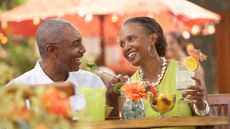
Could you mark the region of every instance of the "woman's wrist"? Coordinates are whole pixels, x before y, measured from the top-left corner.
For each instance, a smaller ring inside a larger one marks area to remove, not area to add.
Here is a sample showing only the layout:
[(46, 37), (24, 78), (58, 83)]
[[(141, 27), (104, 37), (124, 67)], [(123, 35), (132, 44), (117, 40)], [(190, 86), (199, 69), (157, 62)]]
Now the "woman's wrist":
[(198, 110), (204, 110), (206, 108), (206, 104), (204, 99), (197, 101), (195, 104)]
[(206, 100), (202, 100), (204, 101), (200, 103), (199, 101), (199, 105), (204, 105), (202, 107), (204, 108), (198, 108), (198, 104), (193, 104), (193, 109), (194, 107), (195, 113), (199, 116), (205, 116), (209, 114), (210, 108)]

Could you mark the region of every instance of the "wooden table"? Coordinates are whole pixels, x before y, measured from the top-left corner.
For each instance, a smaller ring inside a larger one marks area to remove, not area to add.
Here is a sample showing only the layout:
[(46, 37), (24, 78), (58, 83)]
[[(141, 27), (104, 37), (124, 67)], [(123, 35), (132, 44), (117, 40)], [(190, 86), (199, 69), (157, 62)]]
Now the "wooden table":
[(108, 120), (100, 122), (77, 122), (75, 125), (76, 128), (83, 129), (95, 129), (93, 128), (102, 129), (111, 129), (138, 128), (145, 128), (164, 127), (173, 127), (200, 126), (210, 126), (223, 125), (227, 125), (228, 123), (228, 118), (225, 116), (215, 116), (201, 117), (195, 116), (193, 117), (178, 117), (158, 118), (153, 118), (149, 119), (149, 118), (142, 119), (122, 120)]

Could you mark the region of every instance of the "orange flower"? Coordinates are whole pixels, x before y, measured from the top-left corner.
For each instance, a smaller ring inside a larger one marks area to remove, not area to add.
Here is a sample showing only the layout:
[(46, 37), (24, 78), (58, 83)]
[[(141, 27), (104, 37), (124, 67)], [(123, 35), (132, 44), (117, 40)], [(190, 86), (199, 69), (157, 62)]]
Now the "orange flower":
[(36, 126), (35, 129), (49, 129), (47, 126), (43, 124), (40, 124)]
[(144, 86), (141, 84), (137, 82), (131, 82), (133, 83), (126, 84), (123, 86), (122, 86), (121, 90), (125, 95), (127, 98), (133, 101), (137, 101), (141, 99), (142, 98), (147, 98), (147, 94), (148, 95)]
[(191, 57), (192, 56), (198, 61), (203, 61), (207, 60), (207, 56), (200, 51), (201, 50), (194, 49), (190, 49), (189, 51), (188, 49), (188, 53)]
[(21, 107), (20, 107), (16, 105), (13, 106), (12, 114), (15, 115), (17, 116), (15, 117), (19, 117), (21, 119), (25, 120), (29, 120), (31, 117), (30, 113), (26, 108), (25, 106)]
[(42, 99), (49, 112), (50, 112), (58, 116), (62, 116), (63, 117), (68, 118), (68, 117), (70, 114), (70, 103), (69, 99), (62, 91), (52, 88), (53, 89), (49, 89), (42, 97)]

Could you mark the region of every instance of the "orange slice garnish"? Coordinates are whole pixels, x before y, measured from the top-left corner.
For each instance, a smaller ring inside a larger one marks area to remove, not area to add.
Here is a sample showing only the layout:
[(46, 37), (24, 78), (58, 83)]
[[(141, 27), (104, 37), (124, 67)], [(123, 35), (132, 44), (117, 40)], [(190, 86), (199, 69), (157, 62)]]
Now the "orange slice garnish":
[(190, 56), (189, 56), (187, 57), (186, 57), (184, 62), (185, 66), (187, 69), (187, 70), (192, 71), (196, 71), (198, 67), (198, 63), (196, 59), (194, 57)]

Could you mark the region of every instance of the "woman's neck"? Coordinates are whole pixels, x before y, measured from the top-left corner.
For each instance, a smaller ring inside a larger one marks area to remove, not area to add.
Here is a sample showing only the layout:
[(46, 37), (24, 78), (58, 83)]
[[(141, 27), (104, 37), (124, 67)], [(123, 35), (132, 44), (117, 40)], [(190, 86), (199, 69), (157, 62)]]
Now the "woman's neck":
[(143, 76), (143, 80), (145, 81), (154, 82), (159, 78), (157, 77), (161, 71), (162, 67), (162, 63), (163, 63), (162, 59), (159, 57), (157, 56), (153, 58), (152, 59), (147, 61), (143, 63), (144, 64), (140, 66), (142, 71)]

